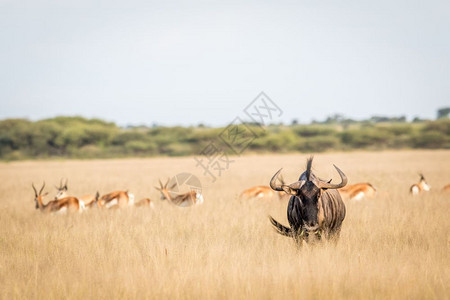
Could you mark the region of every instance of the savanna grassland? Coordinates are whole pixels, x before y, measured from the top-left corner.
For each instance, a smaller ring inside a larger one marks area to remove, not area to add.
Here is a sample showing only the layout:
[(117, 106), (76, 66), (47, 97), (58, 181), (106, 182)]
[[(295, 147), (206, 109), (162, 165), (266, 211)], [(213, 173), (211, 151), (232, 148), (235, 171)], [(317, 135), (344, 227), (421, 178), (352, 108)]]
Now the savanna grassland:
[[(338, 182), (339, 178), (332, 164), (339, 166), (347, 175), (350, 183), (370, 181), (378, 190), (375, 199), (346, 203), (347, 211), (338, 245), (325, 244), (298, 250), (292, 240), (275, 233), (268, 219), (269, 214), (286, 224), (286, 200), (270, 199), (239, 200), (238, 195), (246, 187), (268, 183), (272, 175), (282, 166), (286, 181), (294, 181), (304, 169), (306, 155), (266, 155), (233, 157), (234, 161), (214, 184), (204, 177), (192, 157), (74, 161), (27, 161), (0, 164), (0, 298), (76, 299), (83, 298), (173, 298), (209, 299), (213, 298), (300, 299), (310, 298), (409, 299), (450, 299), (450, 194), (441, 193), (440, 189), (450, 182), (450, 150), (426, 151), (353, 152), (315, 155), (314, 171), (317, 175)], [(43, 180), (47, 182), (48, 199), (55, 194), (55, 187), (61, 177), (69, 178), (69, 190), (73, 195), (128, 189), (139, 199), (149, 196), (154, 202), (155, 208), (130, 208), (119, 211), (90, 210), (82, 214), (62, 215), (44, 215), (35, 209), (31, 184), (41, 185)], [(205, 203), (198, 207), (180, 208), (159, 200), (159, 194), (154, 188), (159, 178), (163, 179), (181, 172), (192, 172), (202, 180)], [(417, 172), (423, 172), (433, 190), (416, 198), (408, 194), (408, 187), (419, 180)]]

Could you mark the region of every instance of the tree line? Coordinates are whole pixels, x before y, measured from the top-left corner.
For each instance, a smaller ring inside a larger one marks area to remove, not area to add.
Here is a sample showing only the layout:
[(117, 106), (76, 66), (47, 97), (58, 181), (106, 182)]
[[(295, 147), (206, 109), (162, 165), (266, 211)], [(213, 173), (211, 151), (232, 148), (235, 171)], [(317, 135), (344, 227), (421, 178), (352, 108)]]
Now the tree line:
[[(97, 119), (88, 119), (80, 117), (57, 117), (51, 119), (32, 121), (24, 119), (8, 119), (0, 121), (0, 160), (11, 160), (41, 158), (101, 158), (199, 155), (213, 140), (224, 152), (234, 153), (232, 148), (221, 139), (229, 128), (213, 128), (202, 125), (189, 127), (177, 127), (146, 126), (122, 128), (113, 123)], [(303, 125), (293, 121), (290, 125), (276, 124), (262, 127), (257, 124), (239, 124), (251, 140), (245, 147), (245, 151), (256, 153), (279, 152), (308, 152), (341, 151), (360, 149), (376, 150), (381, 149), (450, 149), (450, 121), (447, 117), (431, 121), (407, 122), (401, 118), (397, 120), (379, 121), (369, 120), (361, 122), (339, 122), (332, 118), (326, 122)]]

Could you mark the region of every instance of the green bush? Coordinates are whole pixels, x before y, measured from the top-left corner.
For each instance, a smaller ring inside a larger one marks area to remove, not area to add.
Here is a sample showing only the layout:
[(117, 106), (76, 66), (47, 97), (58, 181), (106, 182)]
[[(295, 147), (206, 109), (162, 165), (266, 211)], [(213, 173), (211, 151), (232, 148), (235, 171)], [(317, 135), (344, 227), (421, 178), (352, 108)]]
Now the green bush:
[(296, 146), (296, 150), (298, 150), (304, 152), (321, 152), (329, 150), (337, 149), (339, 146), (340, 141), (338, 137), (334, 136), (313, 136), (315, 137), (311, 137), (299, 140), (298, 144)]
[(317, 125), (297, 125), (299, 126), (294, 126), (292, 130), (293, 130), (296, 135), (303, 137), (310, 137), (319, 136), (332, 135), (336, 134), (336, 130), (331, 126)]
[(423, 133), (412, 138), (412, 144), (414, 148), (428, 148), (433, 149), (446, 148), (450, 148), (450, 139), (448, 135), (446, 135), (439, 131), (427, 131)]
[(439, 120), (431, 122), (427, 122), (422, 130), (424, 132), (439, 132), (443, 134), (444, 135), (449, 136), (450, 134), (450, 119), (439, 119)]
[(155, 154), (157, 147), (154, 143), (138, 140), (134, 140), (132, 141), (128, 141), (125, 145), (125, 149), (127, 149), (129, 154), (130, 153), (141, 154), (145, 153), (150, 154)]
[(341, 140), (344, 145), (349, 148), (365, 148), (369, 147), (374, 148), (382, 148), (389, 144), (393, 139), (393, 134), (376, 128), (363, 128), (359, 130), (350, 130), (346, 131), (341, 134)]
[[(197, 155), (212, 142), (221, 150), (231, 154), (233, 152), (220, 138), (227, 138), (228, 132), (226, 128), (190, 127), (150, 127), (119, 128), (115, 124), (96, 119), (87, 119), (80, 117), (58, 117), (34, 122), (22, 119), (9, 119), (0, 121), (0, 158), (4, 160), (12, 160), (33, 158), (64, 157), (96, 158), (107, 157), (142, 156), (166, 155), (170, 156)], [(253, 139), (247, 149), (254, 152), (286, 152), (291, 151), (314, 152), (355, 149), (414, 148), (450, 148), (450, 119), (442, 119), (435, 121), (410, 123), (365, 121), (346, 124), (335, 122), (328, 124), (301, 125), (295, 124), (291, 126), (273, 125), (262, 127), (252, 124), (240, 124), (240, 130), (244, 130), (246, 138)]]

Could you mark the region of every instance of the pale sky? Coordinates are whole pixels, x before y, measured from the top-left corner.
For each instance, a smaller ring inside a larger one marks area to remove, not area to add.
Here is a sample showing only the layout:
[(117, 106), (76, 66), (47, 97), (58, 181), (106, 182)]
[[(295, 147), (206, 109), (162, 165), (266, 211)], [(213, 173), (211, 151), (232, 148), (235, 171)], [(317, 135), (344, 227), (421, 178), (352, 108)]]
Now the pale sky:
[(144, 1), (0, 0), (0, 118), (24, 117), (34, 120), (61, 115), (77, 115), (100, 118), (123, 125), (130, 124), (195, 125), (201, 123), (216, 126), (229, 124), (262, 90), (284, 111), (280, 121), (288, 123), (295, 118), (302, 122), (321, 119), (337, 112), (356, 119), (377, 115), (435, 118), (437, 108), (450, 106), (450, 1), (359, 1)]

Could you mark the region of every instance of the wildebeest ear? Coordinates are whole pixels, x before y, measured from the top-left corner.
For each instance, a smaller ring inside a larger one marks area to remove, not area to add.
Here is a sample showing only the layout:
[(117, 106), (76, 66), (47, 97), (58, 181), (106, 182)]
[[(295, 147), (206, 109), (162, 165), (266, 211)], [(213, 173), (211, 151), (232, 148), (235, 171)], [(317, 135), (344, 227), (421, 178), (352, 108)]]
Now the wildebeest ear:
[(281, 186), (284, 192), (291, 195), (296, 195), (297, 193), (298, 192), (294, 189), (293, 189), (287, 185), (283, 185)]

